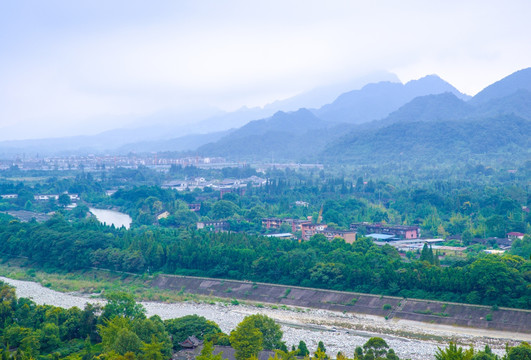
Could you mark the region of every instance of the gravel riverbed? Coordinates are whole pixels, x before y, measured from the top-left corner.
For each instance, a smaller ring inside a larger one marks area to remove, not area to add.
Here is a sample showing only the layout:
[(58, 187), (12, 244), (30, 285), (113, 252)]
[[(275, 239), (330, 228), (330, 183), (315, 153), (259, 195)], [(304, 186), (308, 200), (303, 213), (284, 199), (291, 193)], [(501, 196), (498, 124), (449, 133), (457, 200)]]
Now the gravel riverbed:
[[(334, 356), (340, 351), (352, 358), (355, 346), (361, 346), (372, 336), (382, 336), (401, 359), (421, 360), (432, 359), (438, 347), (445, 347), (450, 340), (465, 346), (473, 346), (477, 349), (481, 349), (487, 344), (498, 354), (504, 354), (505, 343), (515, 344), (519, 341), (531, 341), (531, 334), (514, 333), (436, 325), (396, 319), (388, 321), (380, 317), (361, 314), (344, 313), (315, 309), (300, 308), (278, 309), (245, 305), (211, 304), (190, 302), (176, 303), (142, 302), (148, 316), (158, 315), (163, 319), (175, 318), (192, 314), (197, 314), (217, 323), (224, 332), (229, 333), (247, 315), (260, 313), (275, 319), (281, 326), (284, 333), (283, 339), (289, 347), (298, 344), (300, 340), (304, 340), (311, 352), (315, 350), (319, 341), (323, 341), (328, 353)], [(61, 293), (44, 287), (37, 283), (0, 277), (0, 279), (16, 288), (17, 296), (30, 298), (38, 304), (45, 304), (68, 308), (75, 306), (83, 308), (86, 303), (105, 304), (104, 300), (83, 294)]]

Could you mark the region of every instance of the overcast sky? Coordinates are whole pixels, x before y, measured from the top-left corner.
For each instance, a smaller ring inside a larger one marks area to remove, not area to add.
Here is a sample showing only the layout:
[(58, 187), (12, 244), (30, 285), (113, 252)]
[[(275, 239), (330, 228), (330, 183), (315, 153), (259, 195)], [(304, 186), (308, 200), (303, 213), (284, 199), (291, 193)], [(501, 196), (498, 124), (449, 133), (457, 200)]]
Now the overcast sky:
[(373, 71), (386, 70), (395, 73), (404, 82), (430, 74), (437, 74), (463, 92), (473, 95), (486, 86), (517, 70), (531, 66), (531, 1), (424, 1), (308, 1), (250, 1), (223, 1), (45, 0), (2, 0), (0, 4), (0, 140), (70, 135), (77, 133), (93, 133), (134, 123), (135, 119), (153, 114), (183, 112), (214, 108), (233, 110), (242, 106), (260, 106), (320, 86), (352, 79)]

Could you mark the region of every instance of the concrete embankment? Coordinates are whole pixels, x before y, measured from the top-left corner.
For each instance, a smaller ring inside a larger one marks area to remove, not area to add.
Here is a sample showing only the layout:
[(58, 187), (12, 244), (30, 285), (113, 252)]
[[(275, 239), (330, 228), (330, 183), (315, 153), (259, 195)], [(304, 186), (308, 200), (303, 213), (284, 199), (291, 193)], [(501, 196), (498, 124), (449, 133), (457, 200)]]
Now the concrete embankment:
[(196, 294), (275, 304), (331, 310), (343, 312), (376, 315), (390, 319), (395, 318), (437, 324), (522, 333), (531, 333), (531, 311), (527, 310), (500, 308), (495, 310), (490, 307), (463, 304), (413, 299), (316, 289), (241, 281), (179, 276), (161, 275), (153, 280), (152, 285), (164, 289), (169, 289)]
[[(148, 316), (157, 315), (164, 319), (169, 319), (194, 314), (202, 316), (217, 323), (224, 332), (229, 333), (246, 315), (259, 314), (267, 315), (279, 323), (284, 333), (283, 339), (289, 348), (303, 339), (312, 351), (316, 349), (319, 341), (323, 341), (329, 354), (336, 354), (339, 350), (346, 354), (353, 354), (355, 348), (364, 344), (370, 337), (377, 336), (384, 338), (391, 348), (395, 349), (398, 356), (403, 359), (420, 360), (432, 359), (438, 347), (446, 347), (449, 341), (454, 341), (460, 346), (482, 349), (487, 343), (497, 355), (505, 354), (505, 344), (516, 345), (521, 341), (531, 342), (531, 334), (509, 332), (423, 323), (395, 318), (389, 321), (380, 316), (366, 315), (357, 313), (341, 312), (318, 309), (276, 306), (232, 305), (228, 302), (204, 302), (189, 301), (177, 303), (142, 302)], [(45, 304), (69, 308), (73, 306), (83, 308), (85, 303), (104, 304), (104, 299), (94, 298), (95, 294), (69, 294), (57, 292), (33, 282), (14, 280), (0, 277), (1, 280), (15, 287), (17, 291), (17, 296), (32, 298), (37, 304)]]

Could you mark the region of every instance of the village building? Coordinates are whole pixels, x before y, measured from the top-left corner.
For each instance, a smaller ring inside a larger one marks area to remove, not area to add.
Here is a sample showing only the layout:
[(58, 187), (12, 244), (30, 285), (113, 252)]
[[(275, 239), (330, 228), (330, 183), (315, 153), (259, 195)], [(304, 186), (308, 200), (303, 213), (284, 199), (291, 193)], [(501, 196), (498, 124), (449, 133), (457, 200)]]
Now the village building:
[(165, 211), (161, 213), (156, 216), (157, 220), (165, 219), (166, 218), (170, 216), (170, 213), (167, 211)]
[(56, 200), (58, 200), (59, 196), (60, 195), (54, 194), (36, 194), (38, 195), (34, 195), (34, 200), (39, 201), (47, 201), (51, 199)]
[(180, 343), (178, 344), (182, 347), (188, 349), (193, 349), (203, 344), (203, 341), (199, 340), (197, 337), (193, 336), (189, 336), (187, 339)]
[(279, 238), (288, 239), (293, 239), (294, 237), (295, 236), (291, 233), (280, 233), (276, 234), (267, 234), (264, 236), (269, 237)]
[(3, 194), (1, 195), (0, 196), (3, 199), (16, 199), (18, 198), (18, 194)]
[(350, 229), (359, 233), (363, 229), (366, 233), (370, 233), (390, 235), (394, 235), (398, 239), (416, 239), (420, 237), (420, 228), (417, 226), (395, 225), (390, 225), (379, 223), (372, 224), (364, 222), (362, 223), (354, 223), (350, 225)]
[(191, 210), (189, 211), (198, 212), (199, 212), (201, 208), (201, 203), (191, 203), (187, 205), (189, 206), (187, 207)]
[(512, 241), (519, 239), (523, 239), (525, 235), (524, 233), (518, 232), (510, 232), (507, 234), (507, 238)]
[(303, 225), (311, 223), (310, 221), (297, 219), (287, 218), (282, 219), (278, 218), (262, 218), (262, 227), (266, 229), (279, 229), (282, 225), (286, 225), (290, 227), (293, 234), (294, 233), (299, 231), (303, 232)]
[(197, 229), (203, 229), (215, 232), (225, 232), (229, 231), (230, 227), (228, 222), (219, 220), (217, 221), (208, 221), (198, 222), (196, 225)]
[(434, 253), (440, 256), (465, 256), (464, 252), (468, 248), (464, 247), (447, 246), (443, 246), (433, 245), (432, 249)]
[(344, 239), (346, 243), (350, 243), (351, 244), (355, 242), (356, 240), (356, 232), (352, 231), (347, 231), (339, 230), (328, 227), (321, 231), (317, 231), (317, 233), (323, 234), (327, 239), (331, 241), (335, 238), (340, 238)]

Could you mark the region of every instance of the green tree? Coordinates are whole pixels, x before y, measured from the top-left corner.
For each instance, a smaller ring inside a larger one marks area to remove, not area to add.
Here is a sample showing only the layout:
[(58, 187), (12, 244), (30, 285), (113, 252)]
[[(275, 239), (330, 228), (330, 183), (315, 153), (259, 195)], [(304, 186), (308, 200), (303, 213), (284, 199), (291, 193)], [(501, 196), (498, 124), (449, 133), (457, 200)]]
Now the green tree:
[(140, 349), (142, 353), (142, 359), (145, 360), (162, 360), (163, 356), (162, 351), (164, 344), (156, 339), (155, 335), (152, 335), (152, 338), (150, 343), (148, 343), (142, 342), (142, 345)]
[(200, 339), (216, 334), (221, 333), (221, 330), (215, 322), (208, 320), (204, 317), (193, 314), (174, 319), (165, 320), (164, 323), (166, 330), (171, 336), (173, 340), (173, 346), (175, 350), (180, 349), (180, 343), (187, 339), (190, 336), (195, 336)]
[(110, 349), (122, 355), (126, 354), (128, 352), (132, 352), (136, 354), (139, 353), (142, 347), (142, 343), (139, 337), (132, 331), (126, 328), (123, 328), (118, 331), (115, 342), (112, 345)]
[(262, 345), (263, 341), (262, 334), (252, 323), (244, 320), (230, 333), (230, 341), (231, 345), (235, 350), (235, 358), (238, 360), (246, 360), (253, 356), (257, 356), (259, 352), (263, 349)]
[(41, 330), (40, 342), (41, 344), (41, 350), (46, 353), (48, 353), (56, 349), (61, 344), (61, 340), (59, 334), (59, 328), (56, 324), (52, 323), (44, 323)]
[(388, 353), (387, 351), (386, 359), (389, 360), (400, 360), (398, 356), (395, 353), (393, 349), (389, 349)]
[(454, 342), (450, 342), (448, 346), (444, 349), (438, 348), (435, 354), (435, 360), (471, 360), (474, 355), (474, 350), (472, 349), (463, 350), (463, 347), (458, 347)]
[(427, 243), (424, 243), (419, 260), (421, 261), (425, 261), (431, 264), (435, 263), (434, 262), (434, 255), (431, 246), (428, 246)]
[(329, 359), (329, 358), (326, 354), (326, 349), (323, 342), (321, 341), (319, 341), (317, 349), (315, 353), (314, 354), (314, 358), (321, 360)]
[(58, 204), (64, 207), (71, 204), (71, 200), (69, 195), (67, 194), (60, 194), (58, 198)]
[(382, 338), (378, 337), (371, 337), (363, 346), (364, 351), (367, 352), (371, 349), (376, 357), (381, 357), (387, 354), (387, 350), (389, 347), (387, 343)]
[(354, 354), (354, 358), (355, 360), (359, 360), (363, 359), (363, 350), (361, 346), (357, 346), (355, 349)]
[(106, 295), (107, 303), (103, 308), (102, 317), (106, 319), (111, 319), (116, 316), (122, 316), (131, 319), (145, 318), (145, 311), (144, 307), (140, 304), (136, 303), (133, 296), (124, 292), (114, 292)]
[(276, 351), (275, 349), (275, 358), (282, 360), (297, 360), (297, 358), (298, 350), (286, 351), (277, 349)]
[(213, 354), (214, 348), (213, 342), (207, 341), (203, 343), (203, 347), (200, 354), (196, 358), (196, 360), (222, 360), (222, 352), (219, 353), (215, 355)]
[(283, 333), (281, 330), (279, 325), (271, 318), (265, 315), (257, 314), (245, 317), (243, 321), (248, 322), (254, 327), (258, 329), (262, 334), (262, 338), (263, 342), (262, 344), (263, 348), (267, 350), (276, 349), (280, 349), (282, 345), (281, 338), (282, 340)]
[(531, 347), (528, 343), (524, 342), (517, 347), (513, 347), (509, 349), (507, 356), (507, 360), (531, 360)]
[(309, 351), (306, 344), (303, 340), (300, 340), (297, 350), (298, 350), (298, 354), (296, 354), (300, 357), (304, 357), (308, 355), (309, 355)]
[(155, 339), (155, 342), (162, 344), (161, 351), (163, 357), (167, 358), (171, 357), (172, 345), (171, 339), (165, 327), (163, 322), (160, 317), (155, 315), (147, 319), (136, 319), (132, 321), (132, 331), (135, 332), (143, 343), (153, 343), (153, 339)]
[(212, 213), (212, 218), (217, 219), (226, 219), (232, 216), (239, 211), (239, 207), (237, 205), (230, 201), (222, 200), (220, 200), (216, 202), (212, 208), (211, 215)]
[(88, 335), (84, 342), (82, 359), (80, 360), (92, 360), (93, 355), (92, 344)]
[(139, 351), (142, 344), (141, 341), (136, 334), (132, 331), (131, 320), (128, 318), (117, 316), (115, 316), (111, 319), (104, 319), (102, 324), (98, 325), (98, 331), (101, 337), (104, 351), (108, 352), (113, 351), (123, 356), (127, 352), (131, 351), (135, 353)]
[(475, 360), (497, 360), (496, 356), (492, 354), (489, 354), (483, 351), (481, 351), (477, 353), (470, 359)]

